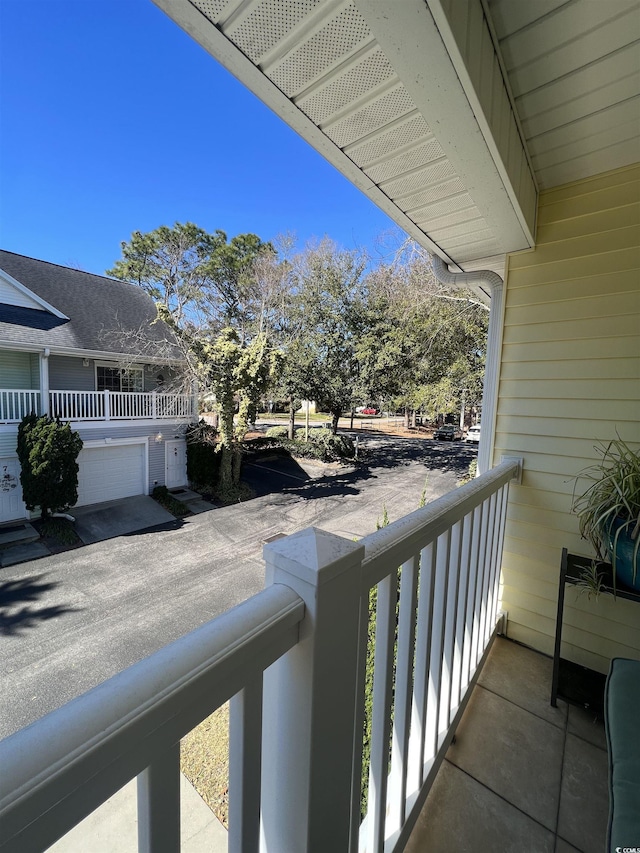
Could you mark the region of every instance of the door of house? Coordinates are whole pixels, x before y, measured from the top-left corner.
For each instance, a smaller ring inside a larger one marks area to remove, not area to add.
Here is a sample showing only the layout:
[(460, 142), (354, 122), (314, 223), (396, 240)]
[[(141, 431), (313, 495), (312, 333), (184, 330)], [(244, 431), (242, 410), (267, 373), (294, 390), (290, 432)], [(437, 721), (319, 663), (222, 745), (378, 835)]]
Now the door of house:
[(186, 440), (172, 440), (165, 443), (165, 454), (166, 464), (165, 481), (168, 489), (186, 485), (187, 481), (186, 468)]
[(0, 462), (0, 523), (25, 518), (26, 514), (25, 508), (22, 498), (22, 490), (20, 480), (20, 467), (18, 458), (2, 458)]

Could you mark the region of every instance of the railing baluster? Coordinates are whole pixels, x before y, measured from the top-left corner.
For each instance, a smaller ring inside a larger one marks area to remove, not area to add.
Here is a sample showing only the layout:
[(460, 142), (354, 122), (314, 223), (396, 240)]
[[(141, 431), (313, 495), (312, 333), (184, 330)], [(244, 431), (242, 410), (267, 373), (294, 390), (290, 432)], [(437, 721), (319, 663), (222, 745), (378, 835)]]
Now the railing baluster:
[(355, 677), (356, 689), (354, 720), (354, 743), (352, 767), (351, 798), (351, 815), (349, 839), (349, 853), (357, 853), (360, 847), (361, 825), (362, 775), (363, 742), (365, 710), (365, 688), (367, 661), (368, 629), (369, 617), (369, 598), (368, 593), (362, 593), (360, 597), (358, 634), (358, 654)]
[(419, 559), (415, 556), (402, 565), (400, 583), (400, 595), (397, 649), (391, 770), (389, 784), (389, 800), (390, 806), (389, 821), (392, 832), (399, 829), (405, 821), (409, 737), (411, 718), (411, 702), (413, 683), (418, 572)]
[(259, 849), (262, 739), (262, 672), (231, 699), (230, 708), (229, 753), (229, 824), (228, 853), (256, 853)]
[(488, 517), (485, 526), (485, 539), (483, 583), (481, 603), (481, 619), (480, 640), (477, 661), (482, 657), (488, 636), (488, 599), (493, 567), (492, 562), (492, 548), (495, 518), (495, 500), (496, 496), (494, 492), (488, 500)]
[(461, 544), (461, 523), (457, 522), (450, 531), (450, 549), (447, 567), (447, 582), (446, 607), (443, 615), (445, 624), (443, 651), (439, 724), (438, 728), (440, 733), (447, 731), (450, 724), (451, 690), (453, 659), (453, 653), (457, 607)]
[(483, 567), (482, 560), (482, 539), (485, 520), (484, 503), (474, 510), (474, 532), (472, 548), (473, 555), (471, 564), (474, 568), (474, 593), (471, 601), (472, 607), (470, 626), (471, 640), (469, 652), (469, 663), (468, 680), (470, 681), (475, 670), (477, 659), (477, 652), (479, 640), (479, 617)]
[(428, 670), (430, 657), (431, 635), (433, 623), (432, 617), (435, 574), (435, 548), (432, 543), (421, 551), (417, 617), (415, 667), (410, 744), (410, 757), (407, 787), (411, 795), (417, 793), (423, 782), (428, 686)]
[(138, 853), (179, 853), (180, 847), (180, 746), (177, 742), (157, 756), (152, 764), (138, 776), (137, 784), (138, 798)]
[(450, 529), (438, 537), (436, 549), (436, 575), (434, 593), (433, 622), (434, 623), (431, 640), (431, 651), (429, 669), (429, 687), (427, 709), (427, 728), (425, 750), (425, 759), (430, 762), (437, 753), (438, 745), (443, 653), (445, 626), (445, 617), (447, 594), (447, 573), (450, 549)]
[(500, 498), (500, 505), (499, 512), (497, 516), (497, 529), (496, 562), (496, 575), (494, 581), (494, 595), (492, 617), (492, 625), (496, 624), (499, 599), (501, 561), (503, 548), (505, 527), (506, 523), (506, 515), (508, 500), (509, 484), (505, 484), (499, 492)]
[(462, 539), (460, 561), (460, 576), (458, 588), (458, 598), (452, 678), (451, 705), (453, 714), (458, 707), (463, 691), (463, 683), (465, 676), (463, 654), (468, 635), (468, 625), (467, 614), (470, 580), (471, 545), (473, 526), (473, 512), (462, 518)]
[(367, 853), (380, 853), (384, 847), (389, 761), (389, 745), (391, 730), (392, 685), (397, 593), (397, 568), (378, 584), (376, 615), (373, 699), (367, 823)]

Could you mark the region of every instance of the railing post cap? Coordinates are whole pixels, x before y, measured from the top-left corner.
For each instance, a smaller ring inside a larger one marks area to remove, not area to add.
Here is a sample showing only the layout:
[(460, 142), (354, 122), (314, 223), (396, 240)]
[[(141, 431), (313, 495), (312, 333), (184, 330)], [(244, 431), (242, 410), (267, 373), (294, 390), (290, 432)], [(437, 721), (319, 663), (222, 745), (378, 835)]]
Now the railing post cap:
[(274, 568), (283, 569), (297, 577), (318, 586), (359, 565), (364, 557), (364, 546), (323, 530), (312, 527), (267, 544), (263, 547), (263, 555), (266, 563)]

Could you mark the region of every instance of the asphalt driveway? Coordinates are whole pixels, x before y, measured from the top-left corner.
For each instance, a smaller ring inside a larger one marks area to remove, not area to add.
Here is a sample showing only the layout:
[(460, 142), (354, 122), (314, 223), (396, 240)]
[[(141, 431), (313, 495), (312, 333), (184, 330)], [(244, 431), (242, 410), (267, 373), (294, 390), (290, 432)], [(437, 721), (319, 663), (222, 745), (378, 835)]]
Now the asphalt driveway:
[(0, 737), (6, 736), (254, 594), (264, 586), (262, 551), (264, 541), (278, 533), (288, 534), (313, 525), (353, 539), (371, 532), (386, 505), (391, 521), (415, 509), (427, 477), (427, 500), (451, 490), (474, 456), (476, 450), (457, 444), (440, 444), (425, 440), (381, 437), (368, 440), (369, 465), (318, 478), (313, 469), (282, 465), (276, 458), (256, 461), (247, 467), (247, 476), (259, 495), (256, 499), (59, 554), (0, 570), (0, 665), (3, 675), (0, 697)]

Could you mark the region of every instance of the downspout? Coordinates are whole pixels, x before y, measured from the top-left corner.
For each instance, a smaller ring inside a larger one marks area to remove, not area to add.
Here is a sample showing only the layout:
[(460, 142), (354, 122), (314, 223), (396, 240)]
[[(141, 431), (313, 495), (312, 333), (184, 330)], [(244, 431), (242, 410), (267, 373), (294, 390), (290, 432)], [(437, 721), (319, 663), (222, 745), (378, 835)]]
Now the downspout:
[(478, 475), (487, 471), (492, 467), (492, 457), (494, 445), (497, 412), (498, 378), (502, 337), (503, 291), (503, 280), (498, 274), (490, 270), (480, 270), (467, 273), (453, 273), (439, 256), (432, 255), (432, 267), (436, 279), (443, 284), (466, 287), (477, 286), (488, 289), (491, 297), (483, 394), (482, 401), (481, 437), (478, 452)]

